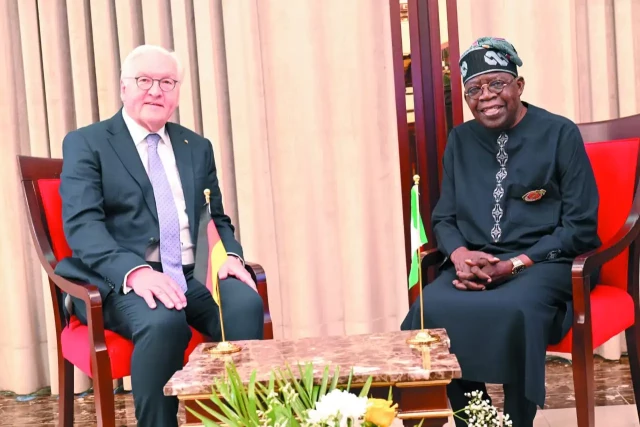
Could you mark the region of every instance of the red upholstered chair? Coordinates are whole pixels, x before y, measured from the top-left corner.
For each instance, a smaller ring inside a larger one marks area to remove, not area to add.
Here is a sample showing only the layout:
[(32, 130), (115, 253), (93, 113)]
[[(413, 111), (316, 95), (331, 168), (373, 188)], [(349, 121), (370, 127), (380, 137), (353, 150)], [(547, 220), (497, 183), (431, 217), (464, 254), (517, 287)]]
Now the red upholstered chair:
[[(636, 321), (640, 314), (639, 262), (640, 252), (640, 192), (638, 187), (640, 146), (640, 115), (620, 119), (579, 125), (595, 175), (600, 197), (598, 233), (603, 243), (597, 250), (581, 255), (575, 259), (572, 269), (573, 295), (573, 324), (569, 333), (557, 344), (549, 346), (548, 350), (572, 354), (576, 408), (579, 427), (595, 427), (594, 372), (593, 350), (625, 330), (637, 409), (640, 417), (640, 328)], [(437, 266), (444, 258), (436, 248), (422, 253), (422, 264), (424, 269)], [(600, 267), (600, 280), (590, 293), (590, 275)]]
[[(640, 329), (636, 321), (640, 312), (639, 264), (640, 208), (640, 192), (638, 187), (640, 146), (640, 114), (630, 117), (579, 125), (594, 172), (599, 192), (598, 233), (603, 243), (601, 247), (576, 259), (572, 268), (574, 317), (572, 329), (559, 344), (549, 346), (548, 351), (572, 353), (575, 397), (579, 427), (595, 427), (594, 371), (593, 350), (620, 333), (625, 332), (637, 411), (640, 416)], [(601, 267), (600, 278), (594, 289), (589, 294), (590, 284), (588, 277), (597, 267)]]
[[(62, 159), (55, 159), (18, 156), (18, 160), (26, 205), (29, 215), (31, 234), (41, 263), (48, 275), (54, 312), (58, 353), (59, 399), (59, 426), (68, 427), (73, 426), (74, 371), (72, 366), (76, 366), (83, 372), (93, 379), (98, 426), (115, 427), (115, 418), (112, 380), (130, 376), (130, 363), (133, 346), (132, 342), (113, 332), (104, 329), (101, 298), (96, 286), (67, 280), (55, 274), (54, 269), (59, 259), (72, 255), (63, 232), (61, 214), (61, 200), (58, 192), (62, 163)], [(266, 277), (263, 268), (257, 264), (247, 263), (247, 268), (255, 280), (265, 308), (265, 339), (273, 339), (273, 331), (269, 312)], [(86, 303), (88, 326), (83, 325), (73, 314), (67, 325), (63, 310), (62, 291), (82, 300)], [(185, 353), (185, 364), (192, 350), (206, 339), (192, 327), (192, 338)]]

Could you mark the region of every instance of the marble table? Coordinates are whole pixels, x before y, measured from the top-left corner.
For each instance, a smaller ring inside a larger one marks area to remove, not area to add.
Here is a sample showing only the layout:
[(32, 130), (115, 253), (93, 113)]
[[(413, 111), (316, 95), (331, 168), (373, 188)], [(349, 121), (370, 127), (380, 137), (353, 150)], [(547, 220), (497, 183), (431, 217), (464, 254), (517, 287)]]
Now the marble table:
[[(349, 374), (353, 368), (352, 391), (357, 391), (357, 384), (363, 385), (371, 375), (373, 379), (370, 395), (387, 398), (390, 385), (394, 393), (394, 400), (399, 406), (398, 418), (403, 420), (405, 426), (418, 424), (424, 418), (423, 427), (442, 426), (451, 414), (446, 394), (446, 386), (453, 378), (460, 378), (461, 372), (456, 356), (449, 352), (449, 339), (444, 329), (434, 329), (429, 332), (441, 340), (431, 345), (428, 354), (410, 346), (405, 341), (416, 333), (405, 331), (372, 334), (287, 340), (241, 341), (235, 343), (242, 347), (242, 351), (225, 357), (233, 360), (243, 379), (248, 383), (251, 373), (256, 370), (258, 381), (267, 382), (272, 369), (312, 362), (316, 373), (316, 382), (320, 384), (324, 367), (329, 366), (331, 372), (338, 365), (340, 375), (339, 384), (346, 386)], [(196, 348), (182, 370), (175, 373), (164, 388), (164, 394), (176, 396), (189, 408), (203, 412), (196, 401), (209, 405), (214, 405), (209, 398), (215, 378), (221, 376), (224, 371), (225, 360), (207, 353), (206, 349), (215, 345), (215, 343), (203, 343)], [(202, 425), (196, 417), (187, 411), (186, 426)]]

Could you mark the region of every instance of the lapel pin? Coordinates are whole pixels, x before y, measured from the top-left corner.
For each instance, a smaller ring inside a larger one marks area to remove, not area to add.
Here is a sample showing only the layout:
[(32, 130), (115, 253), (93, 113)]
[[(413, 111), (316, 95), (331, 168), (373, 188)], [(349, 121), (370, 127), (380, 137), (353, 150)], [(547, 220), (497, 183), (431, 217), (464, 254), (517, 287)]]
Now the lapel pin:
[(546, 193), (546, 190), (542, 189), (538, 190), (534, 190), (526, 193), (522, 198), (525, 202), (532, 202), (540, 200)]
[(184, 139), (186, 140), (184, 140), (185, 144), (188, 144), (188, 140)]

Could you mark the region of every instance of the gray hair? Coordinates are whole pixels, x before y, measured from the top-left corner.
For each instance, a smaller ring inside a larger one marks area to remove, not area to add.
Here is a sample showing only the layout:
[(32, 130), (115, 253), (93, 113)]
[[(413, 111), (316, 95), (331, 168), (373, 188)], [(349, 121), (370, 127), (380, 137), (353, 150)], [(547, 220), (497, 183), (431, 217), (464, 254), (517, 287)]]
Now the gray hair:
[(175, 52), (170, 51), (160, 46), (154, 45), (139, 45), (129, 53), (122, 63), (121, 70), (121, 79), (125, 77), (132, 77), (132, 70), (135, 59), (147, 53), (154, 52), (163, 54), (171, 58), (175, 61), (177, 67), (178, 77), (177, 76), (178, 81), (182, 81), (184, 69), (178, 56)]

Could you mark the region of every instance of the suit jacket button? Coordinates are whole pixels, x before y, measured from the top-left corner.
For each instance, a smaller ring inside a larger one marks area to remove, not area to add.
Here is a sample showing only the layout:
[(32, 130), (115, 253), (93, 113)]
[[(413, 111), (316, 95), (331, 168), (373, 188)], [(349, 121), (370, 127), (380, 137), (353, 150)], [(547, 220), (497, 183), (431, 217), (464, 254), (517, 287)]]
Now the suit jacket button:
[(150, 243), (148, 244), (152, 244), (156, 243), (156, 238), (152, 237), (150, 237), (148, 242)]

